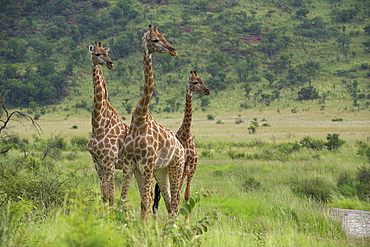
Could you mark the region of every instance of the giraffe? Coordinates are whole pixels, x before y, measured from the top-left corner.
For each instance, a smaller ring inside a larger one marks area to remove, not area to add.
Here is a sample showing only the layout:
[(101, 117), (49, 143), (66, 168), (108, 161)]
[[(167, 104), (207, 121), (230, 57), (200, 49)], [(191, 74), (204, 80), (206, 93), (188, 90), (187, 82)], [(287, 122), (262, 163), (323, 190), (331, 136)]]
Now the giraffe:
[(166, 53), (172, 56), (176, 56), (177, 52), (166, 40), (162, 34), (158, 32), (158, 28), (149, 25), (149, 31), (145, 33), (142, 39), (142, 45), (144, 56), (144, 69), (145, 80), (143, 92), (132, 114), (131, 122), (128, 133), (125, 140), (122, 158), (124, 159), (124, 168), (123, 187), (121, 197), (122, 200), (126, 200), (132, 174), (135, 175), (141, 195), (141, 219), (146, 223), (148, 214), (150, 214), (150, 206), (153, 200), (152, 185), (155, 177), (162, 192), (170, 219), (176, 217), (178, 210), (178, 206), (180, 199), (180, 188), (181, 178), (184, 167), (184, 150), (181, 144), (177, 139), (172, 131), (161, 126), (154, 120), (148, 109), (152, 96), (154, 88), (154, 83), (152, 63), (152, 53), (156, 52), (161, 53)]
[(118, 163), (118, 157), (119, 151), (123, 146), (123, 142), (128, 130), (128, 126), (124, 123), (122, 121), (118, 113), (111, 105), (108, 100), (108, 93), (104, 77), (100, 65), (105, 66), (109, 69), (114, 69), (114, 65), (108, 56), (109, 48), (103, 48), (101, 43), (95, 42), (95, 46), (91, 45), (89, 47), (89, 51), (91, 55), (91, 62), (93, 75), (94, 93), (94, 103), (92, 113), (92, 134), (88, 144), (88, 149), (92, 157), (100, 182), (102, 197), (105, 203), (108, 199), (109, 206), (114, 206), (115, 188), (115, 169), (122, 169)]
[[(191, 130), (192, 116), (192, 92), (202, 93), (206, 95), (210, 95), (209, 90), (202, 80), (203, 79), (197, 75), (199, 74), (195, 71), (191, 71), (191, 76), (189, 76), (186, 85), (186, 90), (185, 111), (182, 124), (176, 133), (177, 138), (183, 146), (185, 150), (185, 163), (184, 170), (181, 181), (181, 188), (184, 181), (187, 176), (187, 182), (184, 197), (186, 204), (189, 200), (190, 196), (190, 191), (191, 181), (193, 177), (196, 167), (198, 161), (198, 157), (195, 142), (190, 130)], [(155, 197), (153, 207), (154, 214), (158, 208), (158, 204), (160, 197), (160, 190), (156, 184), (155, 191)], [(185, 221), (188, 221), (188, 215), (185, 216)]]

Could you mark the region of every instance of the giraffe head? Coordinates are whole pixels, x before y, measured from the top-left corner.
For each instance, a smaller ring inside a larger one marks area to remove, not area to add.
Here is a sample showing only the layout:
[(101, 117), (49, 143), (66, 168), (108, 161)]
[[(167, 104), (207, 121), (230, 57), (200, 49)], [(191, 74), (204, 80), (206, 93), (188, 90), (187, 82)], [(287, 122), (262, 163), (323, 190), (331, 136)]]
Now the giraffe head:
[(143, 41), (143, 47), (144, 51), (150, 54), (154, 52), (162, 53), (166, 53), (172, 56), (177, 56), (178, 54), (176, 50), (172, 47), (164, 37), (164, 35), (160, 33), (158, 33), (158, 29), (157, 27), (153, 27), (149, 24), (149, 32), (145, 33), (142, 39)]
[(91, 59), (90, 60), (92, 65), (100, 65), (105, 66), (109, 69), (114, 69), (114, 66), (108, 55), (110, 49), (108, 48), (103, 48), (101, 42), (95, 42), (95, 46), (91, 45), (89, 47), (89, 51), (91, 55)]
[(202, 80), (202, 78), (200, 77), (198, 77), (198, 73), (195, 71), (191, 71), (191, 76), (188, 77), (187, 86), (190, 90), (191, 92), (195, 92), (202, 93), (206, 95), (210, 95), (209, 89), (207, 87)]

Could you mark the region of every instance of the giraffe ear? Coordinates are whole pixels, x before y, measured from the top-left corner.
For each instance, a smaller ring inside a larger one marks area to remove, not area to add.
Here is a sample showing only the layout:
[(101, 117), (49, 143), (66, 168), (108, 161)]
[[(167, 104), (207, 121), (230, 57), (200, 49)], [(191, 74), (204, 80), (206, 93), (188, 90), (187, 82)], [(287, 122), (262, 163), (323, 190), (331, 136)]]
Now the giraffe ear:
[(111, 48), (104, 48), (107, 53), (109, 53), (110, 49)]
[(89, 51), (92, 55), (94, 52), (94, 46), (93, 45), (89, 45)]

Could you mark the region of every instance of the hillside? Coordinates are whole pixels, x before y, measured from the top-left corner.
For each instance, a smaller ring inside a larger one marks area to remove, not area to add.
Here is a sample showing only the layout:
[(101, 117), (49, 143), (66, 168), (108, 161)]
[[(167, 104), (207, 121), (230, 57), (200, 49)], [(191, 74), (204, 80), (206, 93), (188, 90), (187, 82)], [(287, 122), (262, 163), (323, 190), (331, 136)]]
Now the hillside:
[(157, 25), (180, 55), (176, 57), (153, 54), (156, 86), (151, 108), (154, 113), (181, 112), (185, 90), (185, 82), (190, 70), (197, 70), (211, 90), (211, 97), (195, 96), (195, 106), (209, 112), (218, 112), (226, 109), (236, 112), (251, 108), (263, 109), (268, 108), (279, 110), (311, 107), (341, 110), (368, 110), (370, 100), (369, 71), (370, 1), (354, 0), (347, 1), (333, 0), (238, 1), (234, 0), (221, 2), (217, 1), (106, 1), (38, 0), (13, 1), (7, 0), (1, 6), (0, 89), (12, 89), (7, 102), (13, 107), (31, 108), (34, 113), (40, 115), (58, 111), (68, 112), (72, 109), (86, 109), (89, 113), (92, 103), (92, 81), (87, 46), (98, 40), (111, 49), (110, 56), (117, 68), (112, 71), (104, 70), (111, 101), (120, 113), (128, 117), (140, 94), (143, 81), (141, 38), (149, 24)]

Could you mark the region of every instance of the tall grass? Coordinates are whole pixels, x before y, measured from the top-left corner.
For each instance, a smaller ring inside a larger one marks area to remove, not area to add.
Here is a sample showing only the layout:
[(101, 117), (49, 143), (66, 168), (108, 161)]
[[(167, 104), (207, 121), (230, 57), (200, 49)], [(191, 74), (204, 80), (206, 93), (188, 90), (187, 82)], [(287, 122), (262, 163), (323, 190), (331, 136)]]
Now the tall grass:
[[(20, 132), (21, 138), (12, 139), (18, 143), (5, 155), (0, 156), (0, 246), (196, 246), (366, 246), (366, 239), (352, 240), (347, 238), (339, 223), (325, 209), (331, 207), (370, 210), (370, 206), (362, 189), (369, 185), (359, 183), (357, 179), (360, 170), (365, 174), (368, 168), (368, 158), (364, 153), (367, 133), (363, 113), (344, 113), (342, 122), (331, 122), (335, 111), (320, 115), (314, 120), (307, 120), (314, 113), (310, 111), (302, 114), (251, 111), (252, 116), (232, 115), (222, 117), (223, 125), (207, 119), (205, 114), (194, 121), (194, 133), (200, 158), (193, 182), (192, 198), (197, 200), (190, 205), (181, 204), (182, 213), (190, 212), (190, 222), (187, 226), (181, 213), (175, 222), (168, 221), (164, 203), (160, 205), (157, 220), (151, 219), (145, 227), (139, 219), (140, 199), (136, 181), (132, 182), (127, 201), (110, 209), (101, 202), (98, 178), (89, 155), (83, 145), (87, 137), (88, 128), (72, 129), (66, 126), (89, 121), (83, 117), (72, 116), (54, 126), (52, 120), (41, 120), (46, 133), (40, 136)], [(325, 145), (327, 133), (340, 133), (339, 137), (347, 142), (337, 150), (328, 150)], [(248, 124), (255, 116), (259, 120), (266, 119), (272, 126), (259, 128), (257, 134), (248, 134)], [(177, 127), (178, 117), (159, 118), (167, 126)], [(118, 169), (116, 175), (118, 199), (122, 182), (122, 173)], [(53, 142), (57, 142), (54, 152), (44, 157), (44, 150)], [(49, 134), (63, 125), (68, 130), (65, 135)], [(237, 117), (247, 120), (243, 124), (234, 124)], [(338, 181), (347, 181), (343, 187)], [(348, 134), (348, 128), (354, 131)]]

